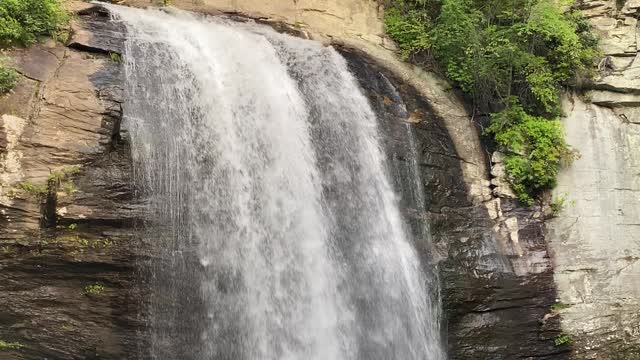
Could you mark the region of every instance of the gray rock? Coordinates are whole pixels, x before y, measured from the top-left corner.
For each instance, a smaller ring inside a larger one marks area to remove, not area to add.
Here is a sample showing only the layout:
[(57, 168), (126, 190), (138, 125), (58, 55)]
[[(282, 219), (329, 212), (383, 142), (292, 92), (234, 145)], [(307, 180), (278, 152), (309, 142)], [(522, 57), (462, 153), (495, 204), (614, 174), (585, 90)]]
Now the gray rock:
[(560, 301), (571, 306), (562, 313), (562, 327), (574, 339), (575, 359), (635, 359), (640, 353), (640, 250), (640, 177), (640, 126), (625, 122), (610, 109), (582, 102), (576, 98), (563, 102), (567, 117), (563, 120), (569, 144), (578, 150), (582, 156), (569, 168), (561, 171), (555, 194), (567, 194), (568, 200), (561, 214), (548, 223), (549, 238), (556, 269), (555, 278), (558, 288)]

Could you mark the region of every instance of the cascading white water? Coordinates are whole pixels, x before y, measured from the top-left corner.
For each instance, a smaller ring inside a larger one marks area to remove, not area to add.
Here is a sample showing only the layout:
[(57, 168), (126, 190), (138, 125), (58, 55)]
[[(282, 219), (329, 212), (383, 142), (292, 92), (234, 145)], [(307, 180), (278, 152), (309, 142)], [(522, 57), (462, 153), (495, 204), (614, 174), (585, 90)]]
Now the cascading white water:
[(159, 255), (152, 263), (151, 298), (149, 302), (150, 356), (157, 359), (445, 359), (440, 340), (437, 305), (432, 303), (424, 272), (405, 228), (386, 170), (375, 116), (342, 57), (331, 48), (278, 33), (266, 27), (250, 23), (238, 23), (219, 18), (206, 18), (179, 11), (138, 10), (108, 5), (116, 20), (125, 23), (128, 33), (125, 49), (126, 81), (125, 124), (130, 131), (138, 186), (155, 215), (146, 229), (145, 239)]

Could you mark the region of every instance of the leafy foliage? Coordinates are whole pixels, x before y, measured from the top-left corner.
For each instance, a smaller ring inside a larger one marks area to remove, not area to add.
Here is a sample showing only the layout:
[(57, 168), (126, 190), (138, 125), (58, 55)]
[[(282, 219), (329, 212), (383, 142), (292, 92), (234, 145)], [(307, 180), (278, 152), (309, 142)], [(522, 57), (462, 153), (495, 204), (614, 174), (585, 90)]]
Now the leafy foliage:
[(18, 350), (24, 347), (24, 345), (18, 342), (8, 342), (1, 340), (0, 341), (0, 351), (3, 350)]
[(104, 292), (105, 288), (105, 286), (101, 284), (97, 283), (95, 284), (87, 285), (84, 289), (83, 294), (88, 295), (100, 295)]
[(558, 302), (556, 303), (555, 303), (551, 306), (551, 310), (555, 312), (558, 312), (571, 307), (572, 306), (564, 303)]
[(564, 0), (394, 0), (389, 2), (385, 22), (388, 34), (398, 43), (402, 56), (406, 59), (431, 59), (473, 102), (475, 111), (492, 114), (491, 124), (485, 133), (492, 135), (500, 149), (507, 153), (506, 165), (509, 179), (520, 200), (530, 204), (538, 192), (555, 185), (555, 178), (562, 160), (572, 160), (571, 152), (564, 140), (558, 117), (560, 113), (559, 98), (561, 90), (565, 87), (578, 85), (580, 79), (588, 78), (597, 52), (597, 40), (587, 22)]
[(11, 91), (16, 84), (18, 80), (18, 76), (17, 72), (13, 69), (6, 66), (0, 61), (0, 95), (3, 95)]
[[(68, 20), (68, 15), (63, 9), (59, 0), (0, 0), (0, 48), (5, 48), (13, 46), (25, 46), (34, 43), (39, 35), (50, 35), (55, 36), (60, 27)], [(18, 77), (16, 72), (2, 63), (0, 63), (0, 95), (8, 93), (16, 84)]]
[(525, 111), (516, 99), (512, 98), (511, 104), (504, 110), (498, 113), (492, 114), (492, 121), (485, 133), (493, 135), (496, 142), (507, 154), (505, 161), (506, 170), (513, 189), (523, 203), (530, 204), (534, 201), (532, 196), (541, 190), (555, 186), (557, 173), (562, 161), (572, 161), (574, 154), (565, 143), (561, 125), (558, 119), (546, 119), (542, 117), (530, 115)]
[(39, 35), (54, 35), (61, 25), (65, 23), (68, 19), (68, 15), (63, 9), (59, 0), (0, 0), (0, 47), (4, 47), (20, 45), (28, 45), (34, 43)]
[(575, 204), (575, 200), (568, 200), (568, 194), (566, 193), (561, 193), (563, 194), (556, 195), (554, 196), (552, 202), (551, 200), (550, 206), (552, 213), (553, 216), (558, 216), (565, 209), (567, 205), (574, 206)]
[(392, 8), (386, 13), (385, 20), (386, 31), (398, 42), (402, 56), (406, 61), (413, 54), (424, 51), (428, 51), (431, 47), (431, 38), (425, 30), (425, 25), (430, 23), (429, 17), (423, 12), (415, 10), (411, 10), (403, 14), (397, 8)]
[(571, 344), (573, 339), (572, 338), (570, 335), (566, 334), (561, 334), (554, 339), (554, 344), (557, 346), (566, 345)]

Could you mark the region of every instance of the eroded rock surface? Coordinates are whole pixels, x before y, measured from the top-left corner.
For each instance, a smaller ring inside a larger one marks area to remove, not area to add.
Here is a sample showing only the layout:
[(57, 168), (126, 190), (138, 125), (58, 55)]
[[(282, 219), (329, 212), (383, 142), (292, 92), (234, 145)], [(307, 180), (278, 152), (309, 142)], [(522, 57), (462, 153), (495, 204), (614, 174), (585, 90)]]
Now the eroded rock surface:
[(635, 0), (619, 1), (615, 0), (593, 1), (586, 0), (579, 3), (601, 37), (600, 46), (605, 56), (599, 65), (600, 76), (593, 86), (595, 90), (588, 92), (585, 97), (571, 96), (564, 100), (563, 107), (567, 116), (564, 120), (568, 143), (580, 152), (580, 158), (560, 173), (555, 199), (566, 197), (564, 208), (557, 217), (548, 223), (549, 238), (556, 270), (555, 275), (560, 301), (568, 306), (562, 313), (562, 325), (565, 333), (572, 338), (575, 359), (640, 359), (640, 224), (640, 127), (640, 101), (640, 63), (638, 59), (638, 28), (637, 19), (640, 14), (640, 2)]
[[(136, 249), (131, 229), (135, 216), (129, 173), (130, 161), (125, 143), (120, 141), (121, 65), (112, 61), (106, 53), (109, 48), (96, 52), (78, 51), (51, 41), (25, 49), (15, 49), (8, 55), (22, 77), (14, 92), (0, 99), (0, 295), (0, 340), (22, 344), (20, 349), (0, 349), (1, 359), (122, 359), (136, 356), (136, 333), (140, 328), (138, 300), (134, 284)], [(85, 13), (74, 20), (78, 29), (89, 23), (95, 14)]]
[(568, 142), (580, 152), (581, 156), (571, 167), (561, 172), (555, 197), (566, 196), (564, 208), (558, 217), (549, 222), (549, 237), (556, 269), (555, 278), (558, 285), (560, 301), (570, 307), (562, 311), (563, 329), (573, 337), (576, 359), (640, 359), (640, 206), (640, 127), (621, 118), (613, 109), (586, 103), (578, 98), (565, 101), (565, 111), (569, 114), (564, 120)]
[[(392, 175), (399, 193), (406, 218), (412, 227), (426, 272), (432, 271), (435, 263), (442, 283), (442, 298), (444, 305), (443, 337), (450, 359), (514, 359), (521, 358), (552, 359), (567, 359), (570, 352), (569, 346), (555, 346), (554, 339), (561, 334), (558, 314), (551, 309), (556, 297), (552, 268), (543, 232), (544, 223), (541, 209), (523, 209), (511, 200), (496, 198), (485, 203), (473, 201), (463, 177), (463, 166), (445, 121), (437, 115), (431, 103), (422, 97), (420, 92), (362, 53), (344, 48), (342, 52), (367, 95), (381, 122)], [(421, 227), (425, 220), (430, 224), (429, 236)]]

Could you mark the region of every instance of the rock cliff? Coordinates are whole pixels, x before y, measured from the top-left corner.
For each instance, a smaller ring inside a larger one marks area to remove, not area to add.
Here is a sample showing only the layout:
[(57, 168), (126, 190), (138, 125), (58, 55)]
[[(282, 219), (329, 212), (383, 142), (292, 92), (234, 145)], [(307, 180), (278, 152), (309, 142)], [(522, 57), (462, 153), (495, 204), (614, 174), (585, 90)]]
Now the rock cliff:
[[(49, 40), (26, 49), (16, 49), (7, 54), (21, 75), (19, 84), (11, 94), (0, 99), (0, 249), (0, 340), (19, 344), (16, 349), (2, 348), (0, 356), (4, 359), (58, 359), (125, 358), (136, 350), (136, 331), (140, 328), (137, 289), (134, 285), (137, 247), (133, 240), (131, 228), (135, 215), (129, 172), (130, 160), (126, 144), (120, 137), (122, 67), (108, 56), (109, 48), (82, 51)], [(100, 13), (80, 13), (74, 24), (78, 29), (100, 18)]]
[(548, 223), (548, 238), (552, 249), (560, 301), (568, 306), (562, 313), (563, 330), (573, 338), (574, 359), (640, 359), (640, 198), (640, 130), (639, 126), (640, 64), (638, 60), (637, 19), (640, 12), (640, 2), (633, 0), (613, 1), (583, 1), (579, 4), (601, 37), (600, 44), (604, 57), (599, 66), (599, 77), (584, 96), (569, 95), (564, 102), (564, 123), (568, 141), (580, 154), (580, 158), (561, 172), (555, 198), (566, 197), (564, 209), (559, 216)]
[[(636, 1), (583, 1), (581, 6), (604, 36), (602, 75), (587, 97), (568, 96), (565, 105), (568, 140), (583, 156), (561, 174), (557, 194), (567, 193), (568, 202), (560, 216), (545, 224), (544, 208), (521, 208), (500, 181), (500, 155), (488, 158), (475, 125), (454, 91), (439, 77), (398, 60), (393, 45), (383, 34), (382, 9), (374, 0), (329, 1), (175, 0), (171, 5), (204, 13), (248, 16), (279, 28), (284, 23), (300, 35), (339, 47), (378, 114), (385, 131), (386, 144), (407, 219), (413, 224), (428, 218), (432, 235), (416, 243), (426, 263), (436, 263), (442, 285), (445, 333), (450, 359), (635, 359), (640, 336), (639, 217), (637, 206), (640, 186), (638, 140), (636, 55)], [(132, 189), (127, 134), (120, 129), (123, 75), (118, 56), (122, 51), (123, 29), (111, 22), (107, 13), (85, 2), (69, 1), (68, 6), (78, 14), (72, 25), (72, 34), (66, 46), (50, 42), (9, 53), (22, 76), (16, 91), (0, 100), (0, 317), (0, 340), (20, 343), (25, 347), (1, 352), (10, 359), (145, 358), (144, 290), (145, 263), (150, 256), (135, 235), (144, 210)], [(555, 346), (554, 338), (570, 334), (573, 344)], [(150, 0), (123, 0), (124, 5), (149, 6)], [(556, 299), (569, 307), (551, 310)], [(424, 197), (415, 198), (416, 185)]]

